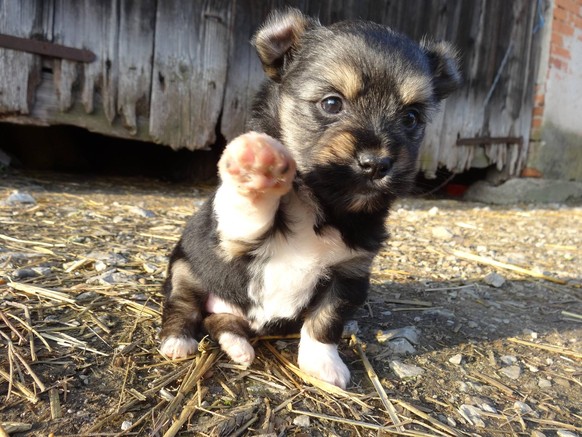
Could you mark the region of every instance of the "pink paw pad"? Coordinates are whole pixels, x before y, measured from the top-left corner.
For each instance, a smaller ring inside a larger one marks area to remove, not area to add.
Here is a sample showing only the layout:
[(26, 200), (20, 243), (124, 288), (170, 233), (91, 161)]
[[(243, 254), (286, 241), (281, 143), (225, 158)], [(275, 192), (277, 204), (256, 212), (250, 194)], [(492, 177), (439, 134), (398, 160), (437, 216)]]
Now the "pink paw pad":
[(255, 357), (255, 351), (246, 338), (229, 332), (223, 332), (219, 338), (219, 343), (223, 351), (235, 362), (246, 367), (250, 366)]
[(163, 340), (161, 344), (160, 349), (161, 354), (171, 359), (175, 359), (184, 358), (195, 353), (198, 348), (198, 342), (193, 338), (169, 336)]
[(295, 174), (296, 167), (295, 162), (289, 153), (281, 143), (268, 135), (254, 132), (249, 132), (238, 137), (228, 144), (219, 162), (219, 173), (224, 183), (233, 182), (241, 194), (253, 194), (270, 193), (282, 195), (289, 191)]

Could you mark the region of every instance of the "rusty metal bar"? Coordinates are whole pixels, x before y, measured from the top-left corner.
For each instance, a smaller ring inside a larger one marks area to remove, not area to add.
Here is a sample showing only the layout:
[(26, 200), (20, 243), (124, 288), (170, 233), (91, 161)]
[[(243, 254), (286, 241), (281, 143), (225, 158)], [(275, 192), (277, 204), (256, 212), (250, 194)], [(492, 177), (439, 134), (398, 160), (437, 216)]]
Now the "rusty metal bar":
[(461, 138), (457, 139), (456, 146), (476, 146), (490, 144), (514, 144), (523, 145), (523, 137), (485, 137), (465, 138)]
[(92, 51), (84, 49), (79, 49), (58, 44), (26, 38), (18, 37), (4, 34), (0, 34), (0, 47), (16, 50), (68, 60), (88, 63), (94, 61), (96, 56)]

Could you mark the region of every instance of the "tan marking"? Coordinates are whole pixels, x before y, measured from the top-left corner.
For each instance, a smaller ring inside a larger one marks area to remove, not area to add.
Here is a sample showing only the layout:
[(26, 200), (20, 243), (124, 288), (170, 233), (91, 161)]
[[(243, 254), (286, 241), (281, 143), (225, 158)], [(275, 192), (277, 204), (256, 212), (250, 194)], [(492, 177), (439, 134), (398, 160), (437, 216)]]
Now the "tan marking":
[(324, 78), (329, 82), (331, 86), (341, 93), (347, 100), (354, 100), (362, 90), (364, 85), (359, 71), (350, 64), (341, 64), (333, 65), (333, 69), (327, 69), (324, 74)]
[(328, 140), (327, 140), (322, 149), (318, 154), (316, 158), (316, 162), (323, 164), (331, 162), (348, 161), (352, 159), (355, 155), (355, 139), (352, 134), (345, 132), (341, 132)]
[(182, 260), (176, 260), (171, 267), (171, 280), (172, 288), (171, 295), (179, 295), (190, 292), (194, 288), (198, 287), (199, 283), (195, 276), (193, 275), (187, 262)]
[(221, 237), (217, 254), (226, 261), (229, 262), (235, 258), (244, 255), (250, 251), (252, 247), (252, 245), (248, 243), (236, 240), (231, 240), (225, 239)]
[(424, 76), (410, 76), (403, 79), (399, 84), (401, 101), (405, 105), (412, 104), (418, 102), (423, 102), (428, 100), (432, 97), (433, 91), (432, 83), (430, 79)]

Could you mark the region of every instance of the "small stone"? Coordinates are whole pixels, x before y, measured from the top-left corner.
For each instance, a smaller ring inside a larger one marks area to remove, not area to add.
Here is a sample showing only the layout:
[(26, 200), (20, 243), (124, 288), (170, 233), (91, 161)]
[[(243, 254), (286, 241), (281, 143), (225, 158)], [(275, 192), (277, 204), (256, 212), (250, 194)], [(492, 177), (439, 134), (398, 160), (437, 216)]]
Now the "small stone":
[(358, 322), (355, 320), (350, 320), (345, 323), (342, 336), (348, 336), (355, 335), (359, 333), (359, 329)]
[(536, 430), (535, 430), (531, 432), (531, 437), (546, 437), (545, 434), (540, 431)]
[(500, 360), (504, 365), (509, 366), (514, 364), (517, 363), (517, 358), (514, 356), (509, 355), (505, 355), (500, 357)]
[(400, 361), (394, 360), (389, 363), (391, 370), (401, 379), (410, 378), (420, 376), (424, 373), (423, 369), (417, 366), (403, 363)]
[(126, 219), (122, 216), (117, 216), (113, 217), (112, 221), (114, 224), (118, 224), (124, 221)]
[(564, 430), (558, 430), (557, 432), (557, 436), (560, 437), (578, 437), (578, 434), (575, 433), (570, 431)]
[(471, 425), (478, 427), (483, 428), (485, 427), (485, 423), (481, 417), (481, 410), (474, 406), (464, 404), (459, 407), (459, 412), (464, 419)]
[(463, 359), (463, 355), (461, 354), (457, 354), (450, 357), (448, 361), (452, 364), (456, 365), (460, 365)]
[(130, 429), (133, 424), (131, 421), (127, 420), (123, 422), (122, 422), (121, 426), (121, 430), (124, 431)]
[(137, 206), (133, 206), (128, 210), (132, 213), (140, 216), (146, 218), (152, 218), (156, 216), (154, 212)]
[(387, 347), (391, 354), (396, 355), (411, 355), (416, 353), (416, 349), (414, 347), (409, 341), (404, 338), (397, 338), (388, 342)]
[(107, 265), (106, 263), (100, 260), (94, 263), (94, 267), (95, 271), (100, 272), (102, 272), (106, 270), (108, 266)]
[(133, 275), (128, 275), (124, 273), (118, 272), (114, 269), (113, 270), (109, 270), (98, 276), (90, 278), (86, 281), (88, 284), (92, 284), (96, 283), (107, 286), (107, 285), (111, 285), (130, 282), (134, 280)]
[(469, 321), (468, 323), (468, 327), (473, 329), (478, 327), (479, 326), (478, 323), (477, 323), (473, 321)]
[(36, 201), (33, 196), (26, 192), (22, 192), (17, 190), (14, 191), (4, 200), (1, 203), (8, 206), (23, 205), (29, 205), (36, 204)]
[(376, 335), (378, 342), (383, 343), (398, 338), (404, 338), (414, 345), (419, 343), (420, 330), (413, 326), (408, 326), (401, 328), (384, 331), (378, 331)]
[(434, 226), (431, 231), (434, 238), (445, 240), (450, 240), (454, 235), (452, 232), (445, 227), (441, 226)]
[(547, 379), (543, 378), (539, 378), (538, 383), (538, 387), (543, 389), (546, 388), (550, 388), (552, 385), (551, 381), (550, 381)]
[(505, 278), (497, 273), (493, 272), (491, 272), (484, 277), (483, 280), (486, 284), (490, 285), (496, 288), (500, 288), (505, 282)]
[(522, 415), (532, 415), (537, 417), (538, 415), (529, 405), (525, 403), (520, 401), (516, 401), (512, 407)]
[(538, 338), (538, 333), (530, 329), (526, 328), (527, 329), (523, 329), (522, 331), (524, 335), (528, 335), (530, 336), (532, 340), (534, 340)]
[(80, 294), (76, 296), (75, 300), (79, 302), (84, 302), (92, 300), (97, 298), (98, 294), (94, 291), (88, 291), (86, 292), (80, 293)]
[(516, 380), (521, 376), (521, 369), (519, 365), (514, 365), (503, 368), (499, 371), (504, 374), (507, 377), (511, 379)]
[(15, 279), (19, 279), (20, 280), (29, 278), (33, 278), (47, 275), (51, 273), (51, 269), (47, 267), (31, 267), (18, 269), (12, 272), (11, 276)]
[(296, 417), (295, 417), (293, 421), (293, 424), (300, 427), (308, 428), (310, 425), (310, 420), (309, 416), (304, 415), (300, 415)]
[(144, 263), (143, 266), (144, 271), (151, 274), (155, 273), (158, 269), (155, 265), (147, 263)]
[(430, 216), (434, 216), (438, 214), (439, 210), (439, 208), (435, 206), (428, 210), (428, 215)]

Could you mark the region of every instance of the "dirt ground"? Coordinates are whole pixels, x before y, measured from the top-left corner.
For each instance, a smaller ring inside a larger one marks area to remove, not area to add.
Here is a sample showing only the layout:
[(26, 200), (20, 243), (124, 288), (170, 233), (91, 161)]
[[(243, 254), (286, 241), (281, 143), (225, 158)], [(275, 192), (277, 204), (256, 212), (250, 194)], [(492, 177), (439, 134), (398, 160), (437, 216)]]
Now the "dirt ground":
[(211, 188), (172, 185), (150, 180), (78, 178), (50, 175), (23, 175), (5, 171), (0, 180), (0, 435), (77, 435), (368, 436), (383, 435), (582, 436), (582, 207), (563, 205), (493, 207), (447, 200), (405, 199), (396, 205), (388, 220), (392, 236), (374, 263), (371, 294), (367, 303), (357, 314), (351, 328), (354, 337), (346, 338), (339, 349), (353, 374), (351, 384), (345, 393), (303, 381), (295, 368), (297, 339), (261, 339), (256, 342), (257, 358), (248, 370), (232, 364), (208, 341), (198, 358), (175, 363), (164, 359), (157, 353), (162, 283), (168, 255), (188, 215), (201, 204)]

